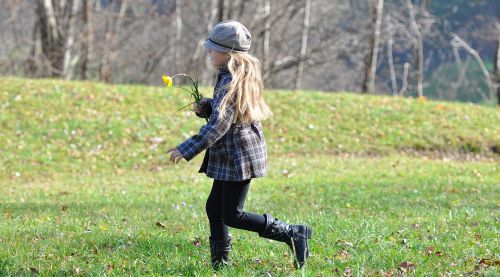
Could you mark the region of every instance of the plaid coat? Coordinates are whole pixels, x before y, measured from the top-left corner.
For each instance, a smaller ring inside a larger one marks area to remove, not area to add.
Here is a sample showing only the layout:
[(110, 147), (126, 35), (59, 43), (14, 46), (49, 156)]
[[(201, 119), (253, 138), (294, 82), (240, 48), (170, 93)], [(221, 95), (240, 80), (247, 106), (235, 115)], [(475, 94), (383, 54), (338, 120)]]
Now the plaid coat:
[[(178, 145), (176, 148), (188, 162), (205, 149), (206, 150), (203, 162), (198, 173), (203, 173), (207, 176), (214, 179), (229, 181), (240, 181), (267, 175), (267, 148), (261, 122), (257, 121), (246, 123), (236, 122), (235, 116), (235, 103), (234, 99), (228, 102), (226, 114), (221, 117), (217, 108), (222, 99), (227, 92), (226, 86), (231, 81), (232, 77), (226, 66), (219, 68), (216, 85), (214, 89), (213, 99), (208, 98), (210, 107), (209, 112), (209, 121), (200, 128), (199, 132)], [(199, 118), (203, 116), (196, 114)]]

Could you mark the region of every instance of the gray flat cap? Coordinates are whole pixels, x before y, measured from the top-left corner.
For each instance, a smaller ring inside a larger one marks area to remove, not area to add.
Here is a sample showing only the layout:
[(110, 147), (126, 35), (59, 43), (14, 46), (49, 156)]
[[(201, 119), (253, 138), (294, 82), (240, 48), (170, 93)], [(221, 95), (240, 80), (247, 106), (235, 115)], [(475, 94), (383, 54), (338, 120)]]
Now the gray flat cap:
[(217, 51), (222, 52), (228, 52), (232, 50), (243, 52), (247, 52), (251, 45), (251, 35), (247, 28), (239, 22), (234, 20), (225, 20), (216, 24), (212, 29), (209, 35), (204, 44), (204, 47)]

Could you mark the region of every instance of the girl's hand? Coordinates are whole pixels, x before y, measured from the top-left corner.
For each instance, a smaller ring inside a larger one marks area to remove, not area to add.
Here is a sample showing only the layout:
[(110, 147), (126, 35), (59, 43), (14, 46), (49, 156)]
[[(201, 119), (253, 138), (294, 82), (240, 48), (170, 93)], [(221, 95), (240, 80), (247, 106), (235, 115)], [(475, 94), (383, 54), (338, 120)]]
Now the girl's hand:
[(174, 162), (175, 163), (179, 163), (177, 162), (183, 158), (183, 157), (180, 152), (175, 148), (177, 147), (174, 147), (167, 150), (166, 153), (172, 152), (171, 156), (170, 157), (170, 161)]
[(193, 108), (193, 109), (195, 112), (195, 113), (199, 114), (201, 113), (204, 106), (207, 102), (207, 99), (206, 98), (202, 98), (199, 102), (200, 103), (194, 103), (192, 104)]
[(191, 104), (193, 105), (193, 110), (196, 112), (194, 113), (198, 113), (198, 115), (201, 111), (201, 108), (199, 104), (195, 103)]

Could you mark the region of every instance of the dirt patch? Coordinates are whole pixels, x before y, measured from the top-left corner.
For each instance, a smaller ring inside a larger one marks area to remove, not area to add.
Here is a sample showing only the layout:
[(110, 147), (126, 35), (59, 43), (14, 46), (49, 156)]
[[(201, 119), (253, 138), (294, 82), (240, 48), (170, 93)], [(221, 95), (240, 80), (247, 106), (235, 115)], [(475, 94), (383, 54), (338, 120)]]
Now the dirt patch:
[(449, 151), (437, 150), (422, 150), (409, 148), (407, 149), (403, 149), (391, 151), (389, 152), (373, 151), (347, 152), (338, 150), (305, 151), (284, 152), (280, 153), (274, 152), (271, 154), (282, 156), (294, 157), (307, 155), (330, 155), (349, 158), (350, 157), (383, 157), (395, 155), (403, 155), (412, 157), (425, 158), (434, 160), (453, 161), (472, 161), (495, 162), (500, 162), (500, 155), (493, 152), (479, 153), (469, 152), (465, 152), (462, 150)]

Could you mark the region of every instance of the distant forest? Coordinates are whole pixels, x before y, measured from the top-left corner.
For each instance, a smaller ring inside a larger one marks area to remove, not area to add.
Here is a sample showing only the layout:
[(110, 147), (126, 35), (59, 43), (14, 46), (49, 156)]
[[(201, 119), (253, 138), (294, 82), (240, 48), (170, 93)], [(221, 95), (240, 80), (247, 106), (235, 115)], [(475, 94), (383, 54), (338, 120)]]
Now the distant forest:
[(111, 83), (141, 83), (160, 86), (162, 74), (188, 73), (197, 77), (203, 85), (213, 85), (215, 69), (210, 66), (203, 44), (213, 24), (226, 19), (238, 20), (248, 27), (253, 36), (250, 53), (258, 57), (261, 63), (266, 88), (323, 90), (410, 96), (490, 104), (500, 102), (500, 48), (500, 1), (496, 0), (287, 0), (280, 1), (262, 0), (157, 0), (143, 1), (121, 0), (14, 0), (0, 2), (0, 74), (33, 78), (49, 77), (80, 80), (93, 80)]

